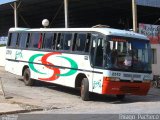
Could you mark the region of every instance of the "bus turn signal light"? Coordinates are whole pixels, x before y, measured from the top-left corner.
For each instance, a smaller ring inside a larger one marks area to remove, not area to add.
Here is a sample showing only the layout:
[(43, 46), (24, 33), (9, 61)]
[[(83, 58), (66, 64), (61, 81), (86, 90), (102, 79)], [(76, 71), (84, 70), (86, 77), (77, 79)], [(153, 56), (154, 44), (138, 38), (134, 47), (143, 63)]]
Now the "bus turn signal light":
[(104, 77), (103, 80), (106, 81), (114, 81), (112, 82), (116, 81), (120, 81), (120, 78), (114, 77)]

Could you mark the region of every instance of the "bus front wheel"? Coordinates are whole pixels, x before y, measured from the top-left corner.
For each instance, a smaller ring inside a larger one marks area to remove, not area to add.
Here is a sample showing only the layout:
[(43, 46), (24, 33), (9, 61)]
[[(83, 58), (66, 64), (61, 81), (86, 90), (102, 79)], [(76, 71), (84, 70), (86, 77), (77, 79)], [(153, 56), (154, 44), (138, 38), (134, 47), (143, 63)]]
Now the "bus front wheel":
[(26, 86), (32, 86), (34, 81), (32, 81), (34, 80), (30, 78), (30, 72), (29, 68), (26, 68), (24, 71), (23, 75), (23, 79)]
[(81, 83), (81, 99), (85, 101), (88, 101), (89, 99), (89, 83), (87, 78), (83, 78), (82, 82)]

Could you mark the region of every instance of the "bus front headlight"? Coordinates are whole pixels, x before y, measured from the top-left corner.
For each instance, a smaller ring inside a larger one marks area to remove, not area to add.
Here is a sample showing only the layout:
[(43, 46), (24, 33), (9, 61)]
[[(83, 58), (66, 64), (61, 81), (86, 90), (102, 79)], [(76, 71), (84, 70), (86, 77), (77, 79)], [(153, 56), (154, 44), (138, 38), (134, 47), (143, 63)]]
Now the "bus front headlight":
[(120, 78), (114, 77), (104, 77), (105, 82), (106, 81), (110, 81), (114, 82), (118, 81), (116, 82), (120, 81)]

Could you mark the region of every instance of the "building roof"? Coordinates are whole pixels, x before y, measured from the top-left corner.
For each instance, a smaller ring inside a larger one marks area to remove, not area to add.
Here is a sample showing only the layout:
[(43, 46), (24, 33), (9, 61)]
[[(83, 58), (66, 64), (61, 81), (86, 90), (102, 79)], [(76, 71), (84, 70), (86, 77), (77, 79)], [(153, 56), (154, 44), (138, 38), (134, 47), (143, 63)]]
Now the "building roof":
[[(127, 29), (132, 28), (132, 9), (131, 0), (68, 0), (69, 2), (68, 8), (69, 12), (69, 27), (89, 27), (93, 26), (97, 24), (104, 24), (114, 28)], [(64, 11), (63, 4), (64, 0), (20, 0), (18, 1), (22, 3), (21, 4), (18, 9), (18, 26), (21, 27), (39, 28), (42, 27), (41, 22), (44, 18), (49, 19), (50, 23), (50, 27), (64, 27)], [(13, 10), (10, 4), (4, 4), (0, 6), (0, 36), (3, 35), (7, 35), (7, 32), (10, 27), (14, 27), (14, 19)], [(138, 22), (142, 23), (146, 23), (150, 24), (155, 22), (159, 17), (160, 15), (160, 11), (159, 13), (160, 8), (138, 6)]]

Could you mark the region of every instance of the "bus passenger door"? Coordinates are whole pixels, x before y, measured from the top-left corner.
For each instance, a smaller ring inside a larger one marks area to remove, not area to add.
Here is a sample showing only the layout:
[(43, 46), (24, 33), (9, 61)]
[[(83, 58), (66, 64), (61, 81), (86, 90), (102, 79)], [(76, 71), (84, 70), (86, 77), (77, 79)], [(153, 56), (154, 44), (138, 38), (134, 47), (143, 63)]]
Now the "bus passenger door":
[(90, 39), (92, 39), (91, 48), (91, 64), (93, 68), (92, 79), (92, 91), (96, 93), (101, 93), (102, 91), (103, 74), (103, 56), (104, 36), (100, 34), (96, 33), (94, 34), (92, 34), (92, 38)]

